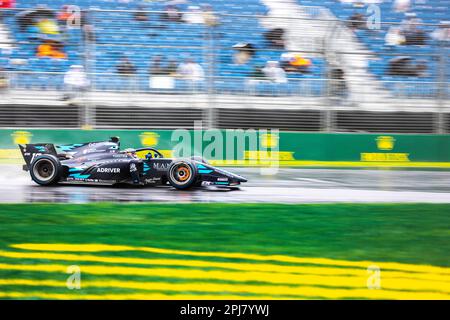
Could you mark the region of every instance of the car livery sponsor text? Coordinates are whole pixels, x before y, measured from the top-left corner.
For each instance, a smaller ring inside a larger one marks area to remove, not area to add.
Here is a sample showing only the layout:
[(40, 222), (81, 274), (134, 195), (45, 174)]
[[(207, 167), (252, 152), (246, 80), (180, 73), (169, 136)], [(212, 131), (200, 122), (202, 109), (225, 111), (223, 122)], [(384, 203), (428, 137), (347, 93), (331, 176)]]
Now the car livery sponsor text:
[(97, 173), (120, 173), (120, 168), (98, 168), (97, 171)]

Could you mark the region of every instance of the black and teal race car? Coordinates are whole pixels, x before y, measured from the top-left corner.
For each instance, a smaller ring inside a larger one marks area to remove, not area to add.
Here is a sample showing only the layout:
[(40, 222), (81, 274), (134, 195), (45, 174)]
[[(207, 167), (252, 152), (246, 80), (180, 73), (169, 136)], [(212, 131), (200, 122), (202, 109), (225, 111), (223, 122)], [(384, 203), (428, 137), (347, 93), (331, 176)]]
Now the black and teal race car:
[(19, 145), (25, 162), (23, 169), (30, 172), (32, 180), (40, 185), (52, 185), (60, 183), (99, 184), (116, 185), (121, 184), (142, 185), (170, 185), (177, 189), (185, 189), (202, 186), (235, 187), (247, 181), (245, 178), (227, 171), (216, 168), (200, 157), (194, 157), (182, 159), (165, 158), (157, 149), (151, 148), (127, 149), (120, 151), (120, 142), (118, 137), (113, 137), (109, 140), (105, 141), (55, 146), (54, 144), (46, 143)]

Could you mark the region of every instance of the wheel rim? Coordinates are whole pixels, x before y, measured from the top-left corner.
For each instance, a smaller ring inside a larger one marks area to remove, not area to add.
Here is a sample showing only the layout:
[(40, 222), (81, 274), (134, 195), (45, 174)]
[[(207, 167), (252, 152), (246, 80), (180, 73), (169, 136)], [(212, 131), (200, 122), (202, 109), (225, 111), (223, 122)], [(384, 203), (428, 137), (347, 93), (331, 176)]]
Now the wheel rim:
[(192, 174), (191, 173), (191, 168), (187, 165), (183, 163), (182, 163), (173, 167), (170, 173), (172, 180), (176, 182), (177, 184), (182, 185), (188, 183)]
[(41, 181), (48, 181), (52, 179), (55, 173), (55, 168), (54, 164), (50, 161), (46, 159), (41, 159), (36, 162), (33, 167), (33, 173), (35, 177)]

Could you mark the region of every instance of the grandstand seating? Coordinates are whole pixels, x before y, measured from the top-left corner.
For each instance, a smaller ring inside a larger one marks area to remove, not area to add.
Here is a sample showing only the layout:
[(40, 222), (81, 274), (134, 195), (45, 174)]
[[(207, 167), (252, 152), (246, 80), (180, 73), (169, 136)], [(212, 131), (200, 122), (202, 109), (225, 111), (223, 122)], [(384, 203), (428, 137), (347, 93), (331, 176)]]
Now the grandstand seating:
[[(248, 0), (244, 2), (237, 0), (222, 1), (218, 0), (208, 0), (215, 12), (222, 13), (220, 25), (209, 34), (205, 25), (170, 22), (161, 23), (156, 13), (151, 13), (149, 22), (140, 22), (133, 19), (133, 11), (143, 4), (146, 11), (163, 11), (166, 5), (162, 2), (122, 1), (118, 0), (81, 0), (75, 3), (83, 9), (90, 9), (90, 23), (94, 25), (97, 39), (96, 44), (90, 47), (84, 47), (80, 30), (74, 29), (69, 30), (69, 35), (65, 49), (68, 54), (68, 60), (39, 59), (35, 57), (36, 44), (29, 41), (30, 33), (21, 33), (13, 15), (5, 19), (19, 45), (11, 57), (27, 59), (28, 65), (9, 65), (10, 69), (20, 71), (40, 71), (41, 75), (23, 74), (14, 78), (15, 86), (26, 88), (38, 88), (61, 89), (63, 85), (63, 74), (72, 64), (83, 64), (86, 50), (94, 53), (89, 62), (91, 78), (95, 88), (99, 90), (118, 90), (128, 87), (127, 80), (116, 74), (116, 62), (125, 54), (137, 68), (137, 82), (133, 82), (133, 88), (139, 90), (148, 90), (149, 68), (152, 58), (157, 55), (174, 59), (179, 63), (188, 55), (206, 68), (211, 64), (213, 68), (207, 70), (213, 77), (208, 79), (202, 89), (209, 88), (221, 93), (233, 93), (247, 90), (246, 81), (257, 67), (263, 67), (268, 60), (279, 60), (282, 51), (269, 49), (263, 36), (264, 30), (256, 17), (243, 18), (226, 14), (253, 15), (263, 15), (268, 9), (258, 0)], [(286, 84), (255, 83), (250, 89), (261, 94), (294, 94), (299, 92), (299, 79), (317, 79), (323, 77), (323, 59), (314, 58), (312, 72), (306, 75), (298, 74), (288, 74), (290, 81)], [(250, 42), (258, 49), (253, 59), (247, 65), (234, 65), (232, 59), (233, 51), (232, 46), (238, 42)], [(58, 10), (68, 2), (61, 0), (32, 0), (22, 1), (18, 0), (17, 8), (34, 8), (43, 2), (51, 9)], [(312, 95), (322, 94), (323, 81), (317, 81), (312, 84), (307, 92)], [(205, 5), (205, 0), (192, 0), (187, 4), (178, 7), (184, 12), (189, 5)], [(176, 89), (181, 91), (189, 86), (181, 80), (177, 80)], [(103, 10), (128, 10), (128, 12), (120, 11), (100, 11)]]
[[(445, 71), (446, 76), (450, 76), (450, 66), (447, 62), (446, 70), (441, 70), (441, 66), (440, 61), (442, 53), (448, 55), (450, 51), (446, 48), (436, 41), (429, 37), (425, 45), (405, 45), (393, 47), (389, 47), (385, 45), (385, 37), (390, 27), (389, 23), (400, 23), (405, 20), (406, 16), (404, 12), (396, 12), (393, 7), (395, 0), (372, 1), (367, 1), (368, 4), (359, 7), (350, 2), (342, 2), (338, 0), (297, 0), (302, 5), (312, 5), (316, 6), (321, 5), (326, 7), (331, 10), (336, 17), (342, 20), (348, 20), (353, 14), (357, 13), (368, 16), (367, 8), (370, 3), (376, 3), (379, 7), (381, 11), (381, 30), (356, 30), (356, 35), (367, 48), (376, 54), (369, 64), (370, 71), (380, 79), (384, 81), (386, 85), (389, 89), (396, 90), (397, 86), (396, 83), (415, 82), (419, 84), (422, 82), (435, 82), (440, 80), (439, 76), (441, 71)], [(437, 28), (431, 24), (436, 25), (443, 21), (450, 21), (450, 0), (422, 0), (420, 1), (411, 1), (411, 7), (408, 11), (408, 14), (412, 14), (425, 24), (419, 27), (429, 36)], [(416, 60), (420, 60), (425, 62), (428, 68), (425, 76), (417, 77), (407, 76), (391, 76), (386, 74), (389, 59), (399, 56), (411, 56)], [(420, 96), (433, 95), (435, 92), (428, 86), (422, 87), (418, 84), (414, 90), (422, 91)]]
[[(25, 72), (12, 79), (13, 87), (44, 89), (63, 89), (63, 73), (73, 64), (87, 64), (91, 73), (91, 80), (95, 89), (117, 91), (129, 86), (128, 81), (117, 75), (116, 70), (117, 61), (125, 54), (137, 68), (138, 79), (133, 83), (133, 88), (140, 91), (148, 91), (149, 68), (152, 58), (157, 55), (175, 59), (179, 63), (188, 55), (205, 67), (208, 75), (213, 74), (200, 89), (224, 93), (238, 93), (251, 91), (260, 94), (298, 94), (321, 95), (324, 91), (324, 81), (320, 81), (324, 76), (324, 60), (314, 56), (312, 72), (308, 74), (288, 74), (289, 80), (288, 84), (277, 84), (256, 82), (249, 87), (247, 80), (257, 67), (262, 67), (269, 60), (279, 60), (282, 51), (271, 49), (266, 43), (263, 36), (265, 30), (255, 16), (266, 13), (267, 9), (260, 0), (226, 0), (192, 0), (187, 4), (180, 6), (181, 11), (186, 10), (188, 5), (201, 5), (206, 2), (212, 5), (213, 10), (222, 14), (221, 24), (210, 32), (204, 25), (168, 22), (161, 23), (156, 14), (151, 14), (149, 22), (134, 21), (132, 11), (143, 5), (146, 10), (163, 11), (165, 7), (164, 2), (152, 2), (132, 0), (80, 0), (75, 3), (83, 9), (90, 9), (90, 21), (95, 27), (97, 41), (94, 45), (86, 47), (82, 40), (81, 30), (70, 28), (65, 49), (69, 58), (65, 60), (42, 58), (36, 58), (35, 53), (37, 43), (30, 40), (31, 32), (21, 32), (13, 15), (3, 18), (19, 46), (10, 54), (0, 55), (0, 66), (5, 66), (11, 70)], [(380, 31), (358, 31), (357, 35), (368, 48), (377, 54), (377, 58), (370, 63), (370, 69), (379, 79), (388, 81), (436, 81), (439, 72), (438, 53), (441, 49), (431, 39), (426, 46), (401, 46), (391, 50), (384, 45), (384, 39), (388, 26), (384, 25)], [(417, 55), (428, 62), (429, 74), (425, 77), (392, 77), (385, 74), (388, 59), (394, 56), (410, 54)], [(427, 0), (417, 2), (412, 9), (425, 23), (438, 23), (449, 18), (450, 0)], [(366, 7), (357, 9), (351, 4), (335, 0), (297, 0), (300, 5), (323, 6), (329, 8), (338, 18), (347, 19), (355, 12), (366, 13)], [(232, 63), (233, 45), (241, 41), (250, 42), (258, 48), (256, 55), (248, 65), (236, 65)], [(34, 8), (43, 3), (51, 9), (58, 10), (68, 2), (64, 0), (18, 0), (16, 7), (21, 8)], [(381, 3), (382, 21), (402, 22), (404, 14), (397, 13), (392, 10), (392, 0), (385, 0)], [(176, 80), (176, 91), (183, 91), (190, 87), (181, 80)], [(11, 64), (11, 58), (27, 59), (28, 64)], [(435, 93), (427, 86), (423, 86), (426, 95)], [(244, 18), (225, 14), (236, 14), (253, 16)], [(425, 25), (424, 30), (429, 33), (433, 30)], [(86, 60), (86, 52), (93, 54)], [(448, 66), (447, 75), (450, 75), (450, 63)], [(387, 88), (395, 90), (390, 83)], [(38, 73), (24, 73), (29, 70)], [(97, 9), (112, 11), (95, 11)], [(112, 10), (129, 10), (125, 12)]]

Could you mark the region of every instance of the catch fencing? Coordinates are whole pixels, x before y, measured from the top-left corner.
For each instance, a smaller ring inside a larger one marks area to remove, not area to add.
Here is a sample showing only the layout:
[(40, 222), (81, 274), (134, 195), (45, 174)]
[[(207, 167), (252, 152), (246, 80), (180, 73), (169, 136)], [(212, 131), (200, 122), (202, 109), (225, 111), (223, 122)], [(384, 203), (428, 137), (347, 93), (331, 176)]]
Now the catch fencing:
[[(294, 131), (317, 131), (427, 133), (449, 133), (450, 123), (448, 45), (429, 38), (426, 45), (385, 45), (385, 34), (397, 23), (381, 23), (379, 30), (350, 28), (351, 22), (338, 20), (324, 7), (303, 7), (299, 18), (262, 15), (239, 15), (214, 13), (217, 24), (170, 22), (160, 19), (165, 12), (139, 11), (148, 17), (148, 21), (134, 21), (135, 11), (88, 9), (84, 13), (88, 22), (78, 28), (68, 29), (63, 40), (68, 59), (61, 60), (37, 58), (33, 55), (38, 43), (29, 39), (15, 27), (11, 26), (16, 48), (2, 58), (8, 60), (8, 68), (0, 72), (10, 85), (0, 93), (0, 127), (105, 128), (193, 128), (195, 121), (202, 120), (208, 127), (227, 128), (239, 127), (246, 128), (272, 127)], [(308, 61), (307, 67), (297, 69), (287, 66), (286, 79), (280, 81), (269, 77), (263, 71), (268, 61), (277, 61), (280, 65), (288, 54)], [(83, 65), (90, 85), (69, 99), (64, 77), (69, 67), (74, 64)], [(202, 67), (203, 74), (198, 81), (180, 73), (180, 64), (190, 59)], [(405, 66), (410, 65), (417, 74), (407, 73), (397, 74), (391, 64), (399, 58), (405, 58)], [(118, 73), (118, 65), (125, 56), (133, 64), (134, 70), (128, 74)], [(440, 25), (420, 24), (420, 28), (431, 34)], [(283, 28), (283, 46), (278, 45), (279, 34), (266, 32)], [(11, 13), (5, 20), (13, 25), (17, 22)], [(154, 63), (161, 58), (161, 67)], [(250, 57), (242, 55), (251, 52)], [(10, 11), (15, 14), (21, 10)]]

